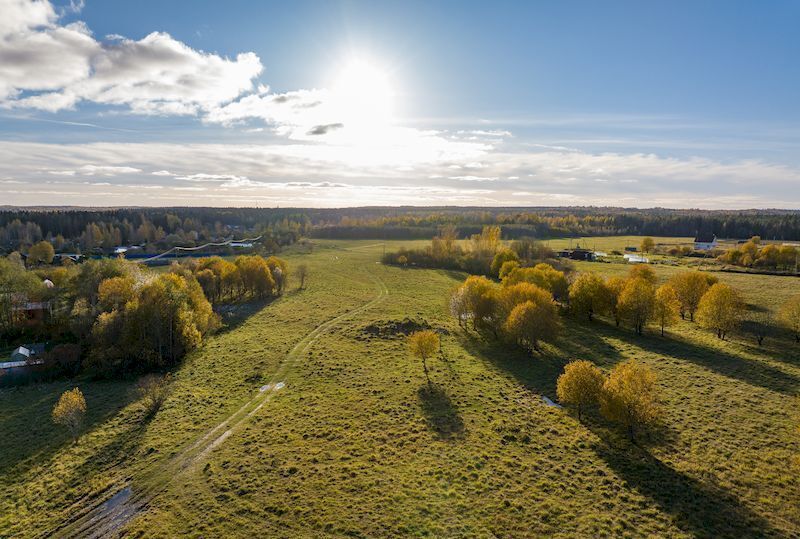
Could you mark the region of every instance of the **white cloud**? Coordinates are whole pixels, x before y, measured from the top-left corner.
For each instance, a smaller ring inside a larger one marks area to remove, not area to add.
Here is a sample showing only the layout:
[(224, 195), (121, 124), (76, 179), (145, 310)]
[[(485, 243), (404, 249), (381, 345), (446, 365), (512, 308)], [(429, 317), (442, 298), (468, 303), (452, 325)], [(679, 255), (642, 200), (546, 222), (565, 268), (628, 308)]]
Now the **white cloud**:
[(73, 107), (82, 100), (124, 107), (132, 112), (145, 114), (192, 115), (218, 107), (253, 89), (253, 80), (264, 69), (255, 53), (243, 53), (232, 59), (195, 50), (165, 33), (154, 32), (137, 41), (116, 36), (104, 43), (97, 41), (82, 22), (62, 25), (52, 5), (48, 1), (3, 0), (3, 16), (0, 23), (0, 104), (6, 107), (17, 107), (56, 111)]

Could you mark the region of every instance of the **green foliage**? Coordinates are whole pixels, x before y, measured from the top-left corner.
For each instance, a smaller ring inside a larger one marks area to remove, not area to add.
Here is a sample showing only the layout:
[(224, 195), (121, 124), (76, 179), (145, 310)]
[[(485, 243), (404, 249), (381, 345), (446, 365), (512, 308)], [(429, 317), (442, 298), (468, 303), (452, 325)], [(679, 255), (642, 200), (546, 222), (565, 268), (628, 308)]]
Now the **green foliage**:
[(509, 262), (514, 262), (519, 263), (519, 257), (515, 251), (507, 248), (503, 248), (496, 253), (492, 261), (490, 268), (491, 274), (496, 277), (500, 277), (501, 269)]
[(641, 335), (644, 328), (652, 318), (655, 302), (655, 290), (652, 284), (648, 281), (642, 278), (633, 278), (628, 280), (619, 297), (617, 307), (623, 320), (627, 320), (634, 329), (637, 334)]
[(46, 241), (42, 241), (33, 245), (29, 248), (27, 261), (29, 265), (35, 266), (41, 264), (49, 264), (53, 261), (55, 254), (54, 248), (50, 242)]

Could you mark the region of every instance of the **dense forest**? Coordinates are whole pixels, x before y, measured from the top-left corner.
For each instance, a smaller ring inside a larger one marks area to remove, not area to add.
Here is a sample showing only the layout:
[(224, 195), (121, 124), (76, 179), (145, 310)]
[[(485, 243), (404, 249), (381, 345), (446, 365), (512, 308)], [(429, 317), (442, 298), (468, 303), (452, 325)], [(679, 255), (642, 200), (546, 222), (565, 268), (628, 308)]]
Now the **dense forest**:
[(109, 249), (121, 245), (141, 245), (151, 250), (180, 246), (192, 246), (225, 238), (241, 238), (246, 235), (263, 234), (265, 245), (276, 249), (306, 236), (322, 238), (429, 239), (437, 235), (443, 226), (453, 226), (458, 237), (468, 237), (479, 232), (487, 225), (499, 225), (504, 238), (610, 235), (692, 236), (698, 233), (714, 234), (721, 238), (747, 238), (758, 236), (766, 240), (800, 240), (800, 211), (782, 210), (752, 210), (730, 211), (604, 208), (598, 207), (542, 208), (374, 207), (332, 209), (262, 208), (123, 208), (96, 210), (70, 208), (0, 209), (0, 249), (6, 252), (17, 250), (25, 252), (29, 246), (43, 240), (51, 242), (57, 252), (90, 252)]

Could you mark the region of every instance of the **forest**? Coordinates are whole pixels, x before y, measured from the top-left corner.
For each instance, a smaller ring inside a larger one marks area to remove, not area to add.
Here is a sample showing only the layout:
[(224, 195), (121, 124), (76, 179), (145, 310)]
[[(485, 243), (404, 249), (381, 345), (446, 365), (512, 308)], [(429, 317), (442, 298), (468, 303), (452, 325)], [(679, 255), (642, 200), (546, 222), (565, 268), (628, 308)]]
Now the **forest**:
[(479, 233), (485, 225), (498, 225), (504, 238), (534, 237), (538, 238), (601, 235), (693, 236), (698, 233), (713, 234), (720, 238), (747, 238), (758, 236), (766, 240), (800, 240), (800, 210), (753, 210), (731, 211), (605, 208), (596, 207), (542, 208), (374, 207), (328, 209), (268, 208), (121, 208), (88, 210), (76, 208), (0, 209), (0, 251), (11, 252), (17, 250), (25, 253), (28, 247), (42, 240), (50, 242), (58, 252), (106, 252), (119, 245), (139, 245), (150, 251), (177, 246), (193, 246), (209, 241), (263, 234), (265, 245), (272, 251), (296, 241), (302, 236), (333, 239), (429, 239), (437, 235), (443, 226), (452, 226), (459, 238)]

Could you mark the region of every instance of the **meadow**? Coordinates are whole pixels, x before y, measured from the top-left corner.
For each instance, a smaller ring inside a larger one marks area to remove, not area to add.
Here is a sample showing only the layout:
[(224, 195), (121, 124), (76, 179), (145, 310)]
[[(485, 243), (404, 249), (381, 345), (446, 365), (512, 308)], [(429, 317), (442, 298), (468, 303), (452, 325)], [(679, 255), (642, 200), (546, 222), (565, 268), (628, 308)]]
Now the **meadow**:
[[(290, 264), (306, 263), (310, 271), (306, 289), (294, 289), (270, 303), (239, 308), (228, 315), (226, 328), (189, 355), (175, 375), (175, 391), (155, 417), (148, 419), (131, 391), (136, 380), (92, 381), (86, 378), (0, 390), (0, 537), (66, 536), (99, 532), (85, 521), (123, 488), (133, 493), (129, 512), (115, 515), (114, 533), (152, 537), (343, 537), (576, 537), (788, 537), (800, 535), (800, 484), (794, 462), (800, 451), (796, 397), (800, 388), (800, 347), (784, 336), (768, 338), (761, 348), (743, 334), (723, 342), (689, 322), (680, 322), (662, 339), (654, 328), (641, 336), (602, 320), (590, 323), (566, 317), (563, 337), (534, 356), (464, 332), (447, 312), (447, 293), (466, 277), (460, 272), (389, 267), (377, 263), (383, 251), (416, 242), (318, 241), (311, 253), (296, 246), (283, 253)], [(569, 410), (545, 405), (542, 395), (555, 400), (555, 382), (568, 360), (589, 359), (605, 370), (632, 357), (655, 369), (666, 412), (663, 426), (634, 444), (594, 412), (579, 421)], [(720, 279), (739, 288), (751, 305), (771, 310), (800, 289), (798, 278), (716, 272)], [(77, 444), (50, 422), (49, 412), (61, 392), (77, 385), (84, 391), (89, 409), (84, 432)], [(430, 361), (432, 385), (427, 385), (420, 362), (409, 357), (403, 332), (414, 325), (431, 326), (442, 333), (442, 353)], [(597, 250), (639, 245), (636, 237), (597, 238)], [(576, 262), (578, 270), (622, 274), (627, 265)], [(660, 280), (680, 269), (656, 264)]]

